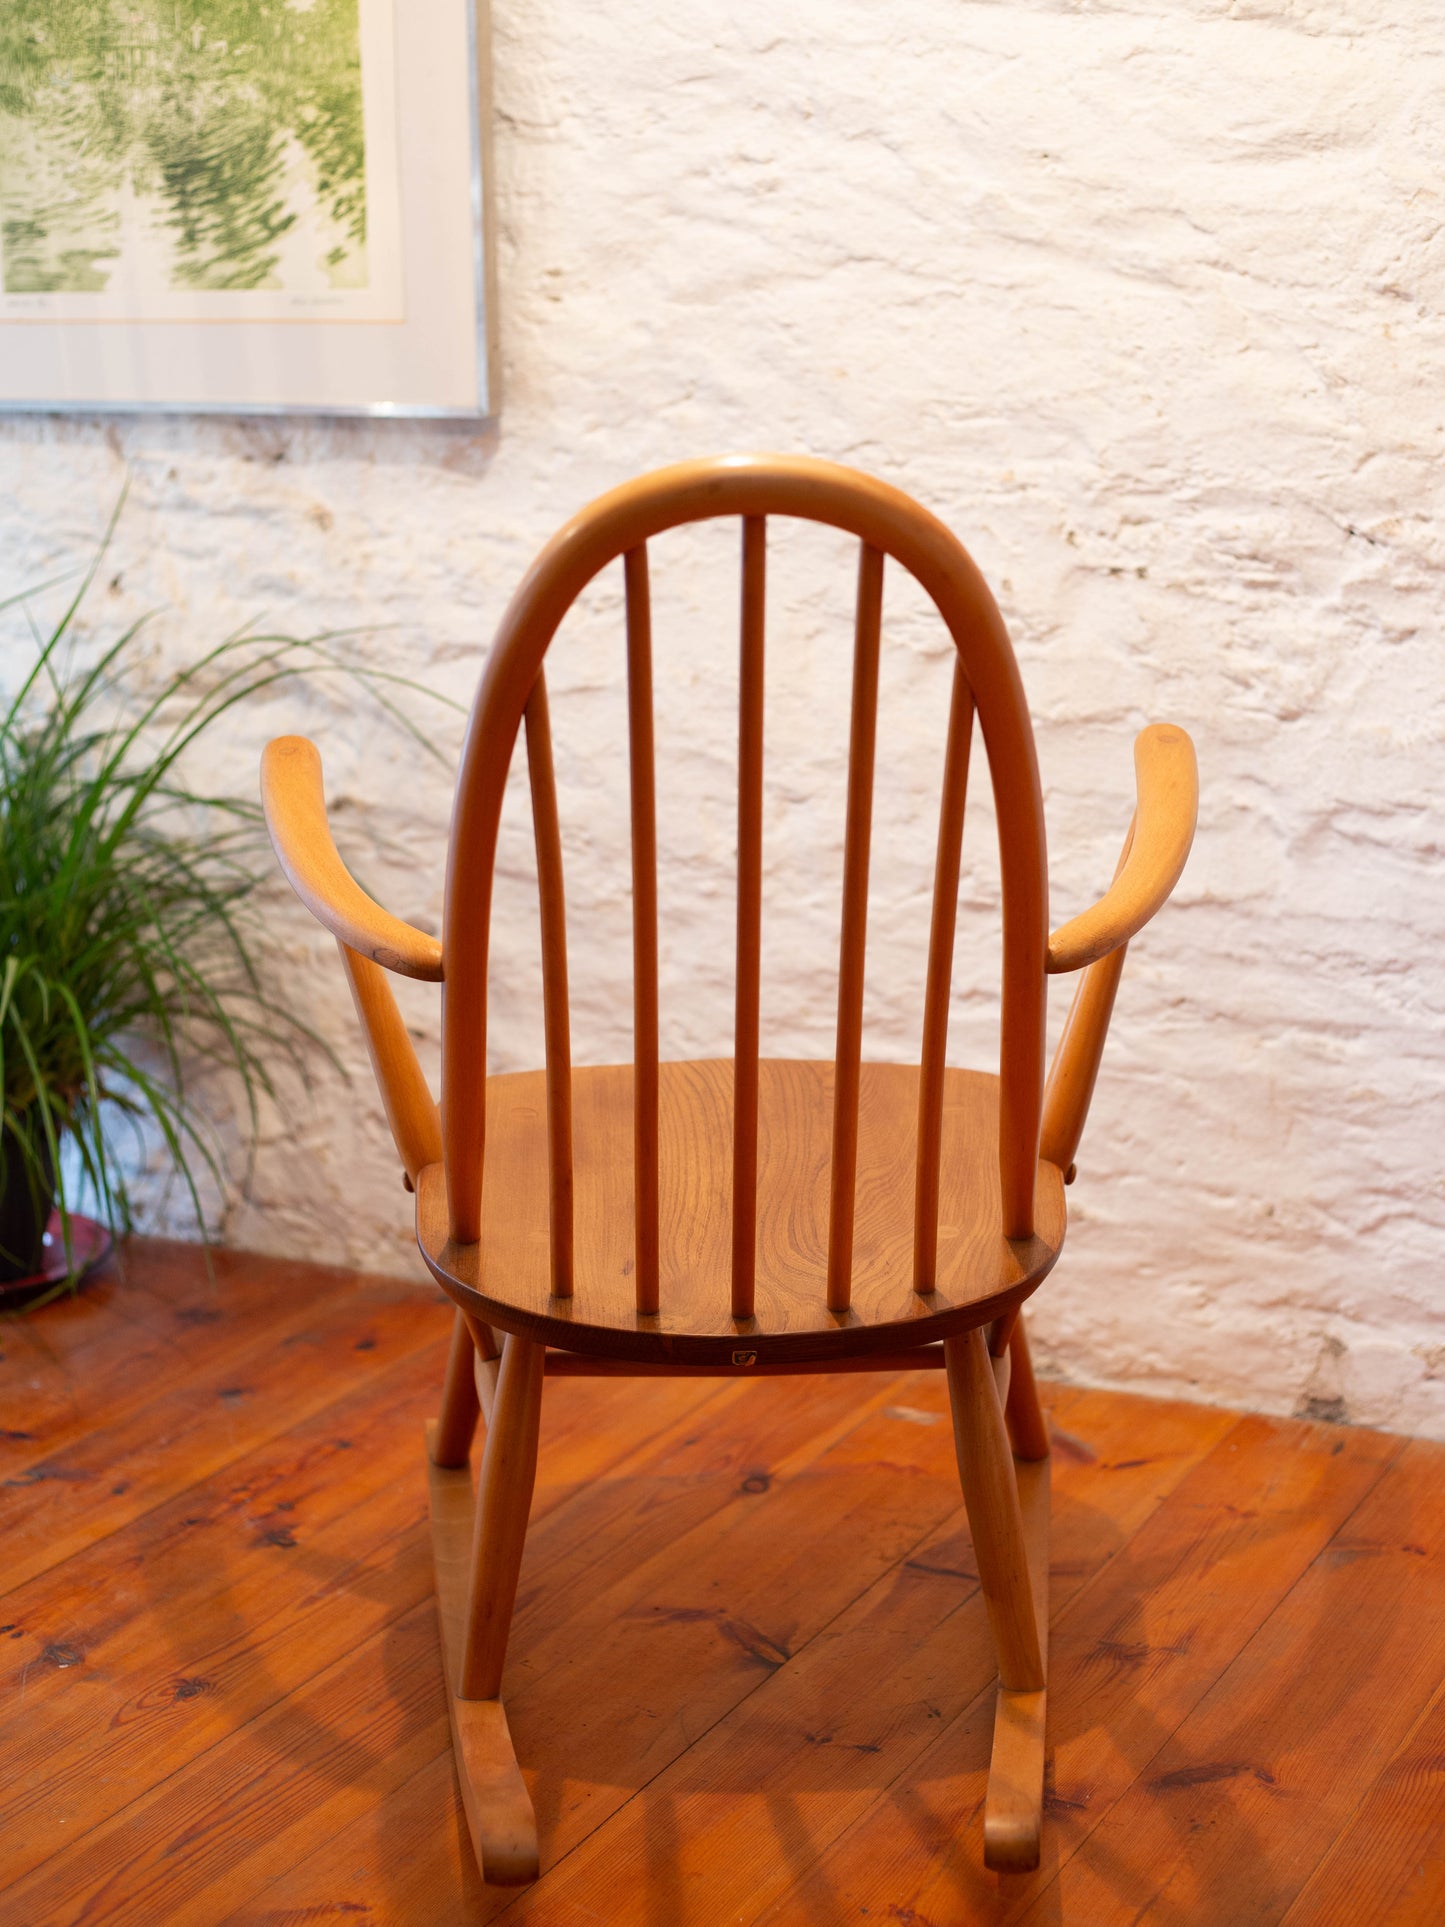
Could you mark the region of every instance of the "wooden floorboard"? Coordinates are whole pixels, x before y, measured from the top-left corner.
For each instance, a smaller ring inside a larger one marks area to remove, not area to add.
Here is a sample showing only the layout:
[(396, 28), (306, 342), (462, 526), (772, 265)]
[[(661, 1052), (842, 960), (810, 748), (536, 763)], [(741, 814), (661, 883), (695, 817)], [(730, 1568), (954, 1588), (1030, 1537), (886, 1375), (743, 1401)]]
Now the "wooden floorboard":
[(1326, 1927), (1445, 1919), (1445, 1447), (1352, 1430), (1046, 1385), (1055, 1433), (1048, 1815), (1039, 1872), (1002, 1878), (983, 1871), (981, 1813), (993, 1707), (993, 1668), (939, 1374), (782, 1380), (548, 1381), (537, 1491), (506, 1681), (510, 1722), (538, 1814), (543, 1875), (526, 1891), (484, 1888), (472, 1862), (454, 1779), (437, 1647), (420, 1427), (435, 1406), (450, 1314), (433, 1289), (223, 1253), (211, 1274), (192, 1248), (137, 1241), (120, 1275), (0, 1331), (0, 1927), (106, 1922), (282, 1927), (319, 1922), (675, 1927), (801, 1923), (1268, 1923)]
[(66, 1302), (62, 1316), (37, 1314), (0, 1319), (0, 1373), (16, 1393), (16, 1410), (7, 1411), (0, 1434), (6, 1480), (13, 1480), (94, 1428), (93, 1411), (103, 1408), (109, 1427), (152, 1398), (159, 1383), (172, 1392), (240, 1356), (258, 1335), (273, 1345), (288, 1311), (304, 1319), (336, 1291), (355, 1291), (355, 1274), (309, 1270), (301, 1297), (286, 1268), (259, 1264), (241, 1254), (215, 1252), (210, 1267), (196, 1264), (195, 1247), (149, 1239), (143, 1256), (115, 1262), (76, 1299)]
[[(1408, 1444), (1216, 1679), (1210, 1690), (1161, 1747), (1061, 1875), (1061, 1906), (1030, 1910), (1029, 1921), (1072, 1916), (1102, 1923), (1222, 1919), (1240, 1923), (1279, 1922), (1434, 1693), (1445, 1670), (1445, 1445)], [(1367, 1866), (1357, 1868), (1360, 1920), (1386, 1920)]]

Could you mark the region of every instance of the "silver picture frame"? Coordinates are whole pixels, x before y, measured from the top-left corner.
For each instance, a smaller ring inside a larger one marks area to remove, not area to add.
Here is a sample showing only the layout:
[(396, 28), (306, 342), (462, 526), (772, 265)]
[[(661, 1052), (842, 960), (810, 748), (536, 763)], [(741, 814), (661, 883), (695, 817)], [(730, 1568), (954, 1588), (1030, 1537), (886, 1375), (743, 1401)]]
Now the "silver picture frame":
[[(45, 296), (19, 303), (0, 285), (0, 412), (486, 421), (497, 415), (496, 286), (491, 198), (491, 42), (488, 0), (432, 0), (422, 9), (400, 0), (357, 0), (359, 21), (368, 7), (385, 6), (394, 71), (396, 161), (403, 312), (400, 319), (252, 318), (232, 312), (222, 319), (92, 320), (74, 312), (48, 314)], [(174, 394), (145, 392), (155, 381), (94, 378), (98, 364), (128, 360), (114, 351), (129, 329), (130, 361), (142, 368), (156, 345), (171, 349), (202, 328), (207, 351), (220, 341), (234, 354), (203, 353), (201, 360), (213, 371), (224, 360), (234, 381), (181, 382)], [(286, 367), (310, 334), (306, 362), (319, 381)], [(327, 353), (328, 337), (340, 340), (347, 354)], [(46, 367), (64, 370), (66, 379), (44, 380)], [(418, 183), (439, 165), (445, 177)], [(4, 178), (0, 173), (0, 220), (4, 214)]]

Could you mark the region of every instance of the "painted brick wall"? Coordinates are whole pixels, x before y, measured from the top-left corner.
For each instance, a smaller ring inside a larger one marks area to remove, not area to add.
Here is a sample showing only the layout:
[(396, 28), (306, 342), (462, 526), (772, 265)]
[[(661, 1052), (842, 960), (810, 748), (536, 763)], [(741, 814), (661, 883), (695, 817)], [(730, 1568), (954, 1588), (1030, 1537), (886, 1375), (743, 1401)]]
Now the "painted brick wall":
[[(534, 548), (581, 501), (627, 474), (687, 454), (771, 445), (860, 463), (904, 485), (956, 527), (993, 583), (1015, 638), (1039, 731), (1057, 921), (1102, 889), (1130, 809), (1132, 733), (1148, 719), (1178, 720), (1196, 734), (1203, 784), (1202, 832), (1177, 900), (1132, 954), (1060, 1267), (1036, 1304), (1047, 1363), (1076, 1377), (1281, 1410), (1308, 1409), (1445, 1436), (1441, 1126), (1445, 1058), (1445, 875), (1438, 803), (1445, 704), (1437, 610), (1442, 578), (1442, 60), (1430, 10), (1404, 0), (1139, 0), (1133, 5), (742, 0), (730, 8), (495, 2), (496, 124), (505, 405), (495, 428), (15, 419), (0, 425), (0, 582), (16, 586), (87, 550), (128, 473), (131, 493), (91, 613), (97, 629), (157, 608), (150, 647), (160, 663), (253, 618), (297, 632), (362, 627), (357, 653), (467, 698), (493, 624)], [(851, 561), (831, 537), (780, 541), (771, 637), (766, 1048), (827, 1054), (832, 1017)], [(730, 744), (736, 587), (731, 534), (662, 545), (657, 615), (663, 798), (664, 1048), (678, 1055), (726, 1049), (730, 1022)], [(408, 1214), (329, 945), (277, 899), (278, 994), (335, 1041), (348, 1066), (268, 1116), (250, 1195), (224, 1213), (235, 1241), (392, 1267), (409, 1262)], [(628, 1051), (627, 909), (623, 871), (594, 861), (622, 821), (617, 584), (603, 583), (559, 645), (553, 677), (570, 860), (579, 1057)], [(916, 1049), (931, 828), (948, 660), (914, 598), (890, 599), (867, 1049), (882, 1056)], [(449, 783), (353, 693), (321, 686), (237, 721), (213, 761), (244, 789), (266, 734), (301, 727), (324, 741), (339, 833), (361, 874), (404, 916), (437, 919)], [(961, 922), (955, 1045), (966, 1061), (993, 1057), (996, 885), (983, 783), (975, 782)], [(535, 942), (525, 819), (514, 813), (504, 842), (495, 1033), (501, 1067), (536, 1055)], [(436, 1012), (421, 992), (408, 1005), (430, 1051)], [(155, 1195), (153, 1222), (182, 1229), (180, 1202)]]

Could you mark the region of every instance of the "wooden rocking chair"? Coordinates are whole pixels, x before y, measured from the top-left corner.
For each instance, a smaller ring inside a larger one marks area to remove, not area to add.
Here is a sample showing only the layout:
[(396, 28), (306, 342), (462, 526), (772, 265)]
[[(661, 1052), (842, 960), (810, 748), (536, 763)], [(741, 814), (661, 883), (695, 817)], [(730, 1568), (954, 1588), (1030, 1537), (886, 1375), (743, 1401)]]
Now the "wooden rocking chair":
[[(535, 1474), (543, 1376), (555, 1373), (772, 1373), (945, 1368), (959, 1470), (1000, 1672), (983, 1850), (990, 1868), (1024, 1870), (1038, 1862), (1044, 1763), (1050, 1446), (1019, 1309), (1060, 1255), (1069, 1182), (1128, 942), (1169, 896), (1191, 845), (1198, 799), (1193, 746), (1181, 729), (1155, 725), (1136, 738), (1137, 808), (1112, 887), (1094, 907), (1049, 935), (1043, 810), (1031, 725), (1008, 634), (978, 569), (944, 525), (892, 486), (807, 458), (748, 457), (680, 464), (615, 490), (587, 507), (544, 548), (506, 612), (477, 693), (456, 792), (441, 942), (389, 916), (348, 875), (328, 830), (317, 750), (294, 736), (266, 749), (262, 788), (274, 848), (295, 891), (337, 940), (409, 1187), (424, 1261), (458, 1307), (439, 1418), (427, 1428), (437, 1587), (457, 1770), (473, 1845), (487, 1881), (525, 1883), (538, 1872), (537, 1832), (499, 1694)], [(759, 985), (766, 517), (800, 517), (845, 530), (861, 542), (854, 654), (835, 1061), (759, 1061)], [(652, 671), (647, 542), (665, 529), (715, 516), (740, 518), (742, 551), (735, 1056), (728, 1062), (659, 1063)], [(635, 1064), (608, 1068), (572, 1067), (559, 826), (543, 661), (561, 619), (585, 585), (619, 556), (625, 568), (632, 843)], [(920, 1067), (861, 1063), (860, 1042), (884, 557), (907, 569), (931, 597), (956, 646), (937, 850)], [(490, 900), (504, 783), (524, 723), (540, 886), (546, 1071), (485, 1078)], [(968, 759), (975, 713), (986, 748), (999, 825), (1003, 906), (1002, 1042), (999, 1077), (944, 1067)], [(432, 1101), (384, 972), (445, 984), (441, 1110)], [(1045, 1089), (1046, 975), (1084, 969)], [(467, 1461), (480, 1406), (488, 1426), (475, 1501)]]

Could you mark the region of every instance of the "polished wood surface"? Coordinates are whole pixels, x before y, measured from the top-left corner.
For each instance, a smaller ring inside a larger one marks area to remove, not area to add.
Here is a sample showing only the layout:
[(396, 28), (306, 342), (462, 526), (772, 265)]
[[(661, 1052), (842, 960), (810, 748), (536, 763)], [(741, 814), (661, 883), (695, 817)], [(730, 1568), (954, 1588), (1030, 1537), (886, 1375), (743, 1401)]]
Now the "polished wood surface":
[(570, 1012), (563, 861), (548, 699), (544, 673), (539, 673), (525, 709), (525, 731), (539, 893), (547, 1107), (552, 1287), (555, 1296), (571, 1294), (573, 1275), (573, 1194)]
[(634, 1303), (639, 1315), (657, 1312), (659, 1291), (659, 1057), (657, 855), (650, 589), (646, 545), (638, 545), (624, 555), (631, 818), (634, 1012), (633, 1170), (634, 1176)]
[(933, 1290), (936, 1276), (943, 1092), (966, 795), (974, 713), (972, 697), (960, 661), (954, 664), (936, 854), (921, 1046), (914, 1208), (914, 1286), (921, 1294)]
[(847, 1312), (851, 1303), (859, 1126), (859, 1089), (880, 652), (884, 556), (878, 549), (864, 542), (859, 559), (848, 770), (833, 1096), (835, 1109), (829, 1158), (830, 1198), (825, 1301), (830, 1312)]
[[(1026, 1874), (1040, 1862), (1045, 1794), (1048, 1689), (1014, 1690), (1000, 1686), (996, 1698), (990, 1767), (984, 1807), (984, 1865), (995, 1873)], [(1047, 1662), (1047, 1612), (1051, 1493), (1051, 1461), (1046, 1458), (1019, 1468), (1018, 1480), (1021, 1518), (1033, 1597), (1038, 1610), (1042, 1661)]]
[[(643, 1369), (779, 1370), (943, 1343), (963, 1483), (999, 1658), (1001, 1687), (984, 1837), (988, 1865), (1022, 1872), (1040, 1853), (1043, 1789), (1048, 1438), (1034, 1390), (1020, 1308), (1057, 1259), (1064, 1233), (1063, 1193), (1093, 1088), (1125, 945), (1165, 901), (1187, 858), (1198, 807), (1193, 747), (1180, 729), (1155, 725), (1136, 739), (1137, 808), (1112, 889), (1049, 941), (1042, 799), (1030, 720), (1009, 639), (979, 572), (944, 526), (904, 494), (858, 472), (808, 459), (758, 456), (683, 464), (631, 482), (587, 506), (542, 552), (509, 607), (482, 674), (457, 783), (440, 958), (357, 889), (330, 839), (317, 752), (300, 738), (271, 745), (262, 771), (268, 823), (284, 870), (303, 899), (338, 936), (416, 1213), (421, 1255), (461, 1311), (430, 1447), (438, 1569), (454, 1564), (455, 1471), (478, 1410), (487, 1423), (461, 1660), (446, 1676), (462, 1701), (498, 1701), (535, 1467), (546, 1347)], [(859, 541), (834, 1059), (825, 1065), (759, 1061), (766, 518), (795, 515), (851, 532)], [(656, 764), (649, 540), (679, 525), (722, 515), (742, 521), (735, 1058), (725, 1063), (660, 1064)], [(599, 570), (620, 558), (624, 579), (634, 1007), (632, 1064), (576, 1071), (571, 1063), (562, 854), (543, 658), (568, 607)], [(861, 1063), (885, 567), (891, 560), (930, 595), (955, 647), (919, 1068)], [(544, 1072), (487, 1079), (487, 980), (491, 884), (506, 775), (524, 719), (537, 853), (546, 1059)], [(1003, 959), (998, 1077), (945, 1068), (966, 782), (976, 716), (993, 786), (1002, 882)], [(516, 1765), (501, 1710), (496, 1720), (452, 1717), (469, 1825), (484, 1867), (493, 1826), (514, 1835)], [(436, 1110), (377, 963), (447, 980), (442, 1009), (443, 1101)], [(1045, 972), (1086, 968), (1056, 1060), (1044, 1109)]]
[(1015, 1459), (1027, 1463), (1041, 1461), (1050, 1455), (1050, 1447), (1047, 1429), (1041, 1418), (1037, 1387), (1028, 1338), (1022, 1322), (1014, 1325), (1009, 1347), (1011, 1364), (1010, 1382), (1005, 1400), (1005, 1418)]
[[(759, 1360), (746, 1368), (748, 1377), (795, 1376), (819, 1373), (864, 1373), (941, 1370), (946, 1366), (943, 1342), (886, 1351), (873, 1351), (812, 1359)], [(673, 1362), (654, 1364), (600, 1354), (548, 1349), (546, 1356), (545, 1376), (623, 1376), (645, 1379), (679, 1376), (740, 1376), (739, 1367), (730, 1361), (707, 1366)]]
[(461, 1699), (485, 1700), (498, 1698), (536, 1473), (543, 1377), (543, 1347), (510, 1334), (505, 1340), (483, 1449), (473, 1535), (471, 1588), (463, 1630), (463, 1647), (453, 1689)]
[[(454, 1470), (468, 1464), (471, 1447), (482, 1412), (479, 1374), (485, 1362), (477, 1352), (464, 1314), (458, 1309), (453, 1318), (453, 1329), (442, 1386), (441, 1411), (428, 1430), (428, 1455), (433, 1466)], [(486, 1419), (490, 1424), (490, 1401)]]
[[(1040, 1857), (1044, 1798), (1047, 1689), (1050, 1454), (1024, 1466), (1016, 1466), (1003, 1406), (1012, 1389), (1012, 1349), (991, 1357), (987, 1336), (977, 1329), (944, 1344), (956, 1454), (970, 1532), (999, 1668), (994, 1734), (984, 1813), (984, 1861), (993, 1872), (1020, 1874), (1036, 1868)], [(1017, 1395), (1029, 1409), (1027, 1427), (1047, 1441), (1047, 1426), (1030, 1375)]]
[(517, 1762), (504, 1709), (497, 1698), (465, 1698), (454, 1689), (462, 1674), (468, 1626), (476, 1499), (467, 1461), (452, 1469), (441, 1461), (436, 1421), (426, 1427), (429, 1467), (429, 1502), (444, 1677), (453, 1689), (445, 1693), (458, 1772), (458, 1789), (478, 1866), (491, 1884), (517, 1885), (536, 1878), (539, 1859), (535, 1815)]
[(1193, 842), (1198, 810), (1197, 765), (1193, 745), (1185, 730), (1159, 723), (1143, 730), (1135, 741), (1137, 804), (1130, 846), (1120, 870), (1104, 898), (1049, 936), (1047, 967), (1053, 973), (1070, 972), (1102, 958), (1138, 933), (1169, 897), (1182, 872)]
[(751, 1318), (755, 1303), (757, 1213), (758, 1064), (760, 1045), (760, 974), (765, 687), (766, 521), (760, 517), (744, 518), (739, 664), (738, 876), (737, 880), (732, 1205), (732, 1307), (735, 1318)]
[[(958, 653), (972, 695), (988, 756), (999, 827), (1004, 949), (998, 1145), (1005, 1235), (1031, 1237), (1043, 1075), (1047, 893), (1042, 794), (1026, 701), (1008, 636), (988, 588), (965, 549), (942, 523), (901, 491), (859, 472), (808, 458), (760, 455), (683, 463), (628, 483), (588, 505), (543, 549), (505, 612), (483, 672), (464, 751), (449, 849), (444, 935), (446, 994), (443, 1025), (445, 1155), (450, 1238), (459, 1247), (476, 1243), (481, 1223), (486, 1131), (482, 1073), (487, 1061), (487, 979), (492, 878), (507, 770), (523, 712), (552, 639), (569, 606), (600, 570), (622, 557), (627, 584), (629, 665), (640, 655), (646, 543), (665, 530), (711, 517), (797, 516), (846, 530), (878, 559), (866, 564), (869, 583), (887, 556), (912, 575), (934, 602)], [(634, 892), (649, 872), (637, 849), (638, 828), (648, 834), (637, 745), (642, 680), (629, 668), (633, 720)], [(650, 980), (645, 955), (634, 973), (640, 996)], [(649, 1063), (645, 1026), (639, 1039), (639, 1063)], [(645, 1288), (646, 1231), (638, 1287)]]
[(356, 1919), (375, 1927), (471, 1927), (496, 1917), (534, 1927), (762, 1927), (955, 1922), (1430, 1927), (1445, 1914), (1440, 1772), (1445, 1636), (1445, 1445), (1042, 1383), (1054, 1434), (1049, 1795), (1040, 1870), (1000, 1877), (982, 1866), (982, 1808), (996, 1712), (992, 1650), (955, 1468), (943, 1375), (548, 1382), (532, 1519), (507, 1667), (510, 1722), (535, 1810), (543, 1877), (533, 1889), (484, 1886), (474, 1861), (450, 1747), (420, 1428), (437, 1404), (452, 1314), (423, 1287), (218, 1252), (213, 1280), (195, 1249), (136, 1241), (125, 1273), (0, 1330), (3, 1717), (0, 1721), (0, 1921), (246, 1927)]
[(271, 841), (288, 880), (315, 917), (344, 945), (390, 970), (425, 981), (440, 981), (442, 974), (442, 943), (404, 923), (375, 903), (350, 876), (332, 838), (325, 809), (321, 759), (316, 747), (305, 738), (290, 736), (272, 740), (263, 753), (261, 781), (262, 800)]
[[(1045, 1088), (1040, 1151), (1066, 1173), (1066, 1183), (1075, 1176), (1075, 1157), (1084, 1130), (1103, 1055), (1128, 946), (1122, 942), (1080, 972), (1050, 1068)], [(1113, 876), (1117, 882), (1132, 849), (1135, 825), (1132, 819)]]
[(479, 1245), (451, 1244), (441, 1167), (422, 1172), (417, 1189), (418, 1238), (431, 1270), (485, 1320), (559, 1345), (660, 1361), (732, 1364), (743, 1371), (768, 1358), (832, 1356), (935, 1339), (992, 1317), (1029, 1292), (1057, 1257), (1064, 1233), (1063, 1179), (1053, 1165), (1037, 1166), (1036, 1237), (1026, 1242), (1005, 1240), (997, 1174), (998, 1084), (990, 1075), (949, 1069), (944, 1086), (937, 1289), (925, 1298), (913, 1290), (912, 1205), (918, 1104), (916, 1066), (861, 1066), (852, 1306), (846, 1317), (829, 1313), (825, 1300), (831, 1201), (828, 1154), (834, 1118), (831, 1064), (765, 1059), (760, 1066), (757, 1314), (745, 1325), (732, 1318), (730, 1174), (732, 1065), (723, 1060), (661, 1066), (661, 1290), (658, 1314), (640, 1317), (633, 1296), (632, 1073), (630, 1066), (576, 1069), (573, 1078), (577, 1236), (575, 1296), (555, 1301), (549, 1287), (544, 1079), (540, 1073), (508, 1074), (487, 1081), (488, 1175)]
[(1102, 1059), (1128, 946), (1121, 945), (1083, 970), (1078, 979), (1046, 1083), (1040, 1153), (1072, 1177)]
[(415, 1048), (383, 968), (339, 941), (338, 948), (355, 1009), (363, 1031), (388, 1124), (409, 1187), (414, 1187), (418, 1172), (441, 1156), (441, 1131), (439, 1113), (417, 1059)]
[(998, 1653), (1001, 1687), (1010, 1690), (1040, 1691), (1045, 1683), (1044, 1657), (1031, 1590), (1021, 1508), (1002, 1408), (983, 1333), (976, 1330), (946, 1343), (945, 1350), (956, 1453), (983, 1590)]

